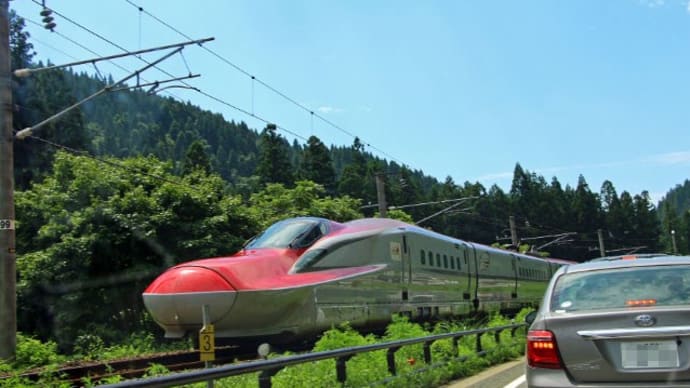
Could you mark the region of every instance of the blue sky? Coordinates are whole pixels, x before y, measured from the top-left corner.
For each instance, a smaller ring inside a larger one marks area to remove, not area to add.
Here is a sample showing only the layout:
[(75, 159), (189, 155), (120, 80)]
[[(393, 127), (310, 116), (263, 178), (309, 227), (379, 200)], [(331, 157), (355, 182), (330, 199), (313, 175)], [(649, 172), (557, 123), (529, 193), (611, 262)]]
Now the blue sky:
[[(459, 184), (478, 181), (488, 188), (494, 183), (509, 191), (515, 163), (550, 180), (554, 175), (564, 185), (575, 186), (581, 173), (596, 193), (605, 179), (611, 180), (619, 193), (649, 191), (655, 201), (670, 189), (690, 178), (690, 2), (686, 0), (478, 1), (341, 0), (254, 0), (250, 1), (206, 0), (194, 2), (177, 0), (45, 0), (46, 6), (130, 51), (187, 40), (146, 13), (153, 15), (193, 39), (215, 37), (206, 47), (233, 65), (194, 45), (160, 66), (178, 77), (191, 71), (203, 75), (187, 82), (226, 104), (188, 89), (171, 89), (172, 96), (261, 130), (264, 123), (227, 105), (233, 105), (280, 125), (286, 138), (303, 142), (313, 133), (327, 144), (351, 146), (354, 134), (363, 140), (369, 152), (443, 180), (449, 175)], [(58, 64), (95, 57), (70, 39), (103, 56), (122, 51), (57, 15), (54, 34), (31, 22), (40, 22), (41, 1), (13, 0), (9, 6), (26, 18), (38, 58)], [(334, 124), (335, 128), (250, 78), (248, 73)], [(102, 63), (97, 69), (118, 79), (128, 74), (111, 63)], [(170, 77), (152, 68), (141, 76), (147, 81), (162, 80)], [(116, 64), (132, 71), (144, 65), (133, 59), (122, 59)], [(95, 67), (88, 65), (75, 70), (93, 72)], [(149, 61), (161, 54), (146, 54)]]

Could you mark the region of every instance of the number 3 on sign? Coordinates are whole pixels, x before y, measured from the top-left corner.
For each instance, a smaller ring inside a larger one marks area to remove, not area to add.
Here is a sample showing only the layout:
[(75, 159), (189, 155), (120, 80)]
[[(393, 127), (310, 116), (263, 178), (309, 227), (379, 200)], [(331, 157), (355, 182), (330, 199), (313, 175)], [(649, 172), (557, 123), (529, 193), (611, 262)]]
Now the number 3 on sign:
[(213, 325), (209, 324), (201, 328), (199, 335), (200, 361), (211, 361), (215, 360), (215, 342), (214, 329)]
[(3, 220), (0, 220), (0, 230), (13, 230), (14, 228), (14, 220), (5, 219), (1, 219)]

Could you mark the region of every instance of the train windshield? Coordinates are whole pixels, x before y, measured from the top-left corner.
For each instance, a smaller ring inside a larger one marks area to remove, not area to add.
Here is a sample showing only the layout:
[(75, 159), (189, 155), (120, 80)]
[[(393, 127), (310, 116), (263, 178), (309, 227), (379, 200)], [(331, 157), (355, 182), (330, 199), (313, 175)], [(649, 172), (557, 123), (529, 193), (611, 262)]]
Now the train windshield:
[(328, 232), (328, 224), (325, 220), (308, 218), (299, 218), (297, 219), (289, 219), (277, 222), (249, 242), (244, 248), (246, 249), (269, 248), (304, 248), (310, 246)]

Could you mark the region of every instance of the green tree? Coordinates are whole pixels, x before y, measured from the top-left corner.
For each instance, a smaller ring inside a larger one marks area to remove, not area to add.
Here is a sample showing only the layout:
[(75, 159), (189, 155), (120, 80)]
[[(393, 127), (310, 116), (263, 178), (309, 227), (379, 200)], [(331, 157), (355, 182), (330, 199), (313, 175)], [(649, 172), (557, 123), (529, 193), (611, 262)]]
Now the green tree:
[(300, 216), (313, 216), (322, 217), (337, 221), (346, 221), (359, 218), (363, 215), (359, 212), (360, 201), (347, 196), (336, 198), (332, 198), (325, 195), (325, 190), (322, 186), (310, 181), (298, 181), (295, 187), (290, 189), (281, 184), (269, 184), (261, 191), (252, 195), (250, 201), (253, 218), (260, 221), (260, 227), (264, 228), (281, 219)]
[(366, 160), (363, 154), (363, 149), (364, 147), (359, 138), (355, 138), (352, 148), (352, 162), (348, 164), (344, 167), (342, 175), (338, 182), (338, 193), (341, 195), (347, 195), (364, 201), (367, 196), (366, 171)]
[(307, 146), (303, 152), (300, 167), (300, 175), (302, 179), (310, 180), (323, 186), (328, 193), (333, 193), (335, 188), (335, 171), (333, 167), (331, 157), (328, 149), (318, 137), (311, 135), (307, 142)]
[[(17, 69), (28, 68), (32, 64), (32, 60), (35, 54), (33, 50), (33, 45), (29, 42), (30, 34), (24, 30), (25, 26), (25, 21), (22, 17), (18, 16), (14, 10), (10, 10), (9, 37), (10, 49), (11, 69)], [(23, 79), (19, 78), (17, 82), (22, 83)]]
[(255, 175), (259, 176), (262, 184), (277, 183), (287, 186), (291, 186), (294, 181), (293, 167), (290, 162), (289, 151), (289, 146), (283, 137), (277, 134), (274, 126), (269, 125), (261, 132), (259, 161), (255, 171)]
[(211, 166), (210, 159), (206, 151), (207, 146), (203, 140), (195, 140), (189, 147), (185, 155), (185, 158), (183, 164), (183, 174), (186, 175), (196, 170), (200, 170), (207, 174), (211, 172)]
[[(681, 220), (673, 204), (669, 201), (664, 201), (662, 204), (662, 217), (663, 221), (661, 226), (660, 237), (662, 248), (665, 252), (673, 253), (672, 235), (673, 235), (672, 231), (676, 233), (681, 230)], [(679, 242), (676, 239), (676, 244)]]
[(633, 203), (634, 215), (632, 229), (634, 233), (632, 237), (635, 244), (639, 246), (646, 246), (648, 250), (656, 252), (659, 247), (660, 226), (658, 213), (655, 207), (652, 203), (648, 192), (644, 191), (640, 194), (635, 196)]
[(599, 198), (596, 194), (591, 191), (584, 177), (581, 174), (578, 179), (578, 184), (575, 190), (572, 206), (573, 207), (577, 230), (575, 231), (586, 233), (596, 233), (596, 230), (602, 227), (602, 217)]

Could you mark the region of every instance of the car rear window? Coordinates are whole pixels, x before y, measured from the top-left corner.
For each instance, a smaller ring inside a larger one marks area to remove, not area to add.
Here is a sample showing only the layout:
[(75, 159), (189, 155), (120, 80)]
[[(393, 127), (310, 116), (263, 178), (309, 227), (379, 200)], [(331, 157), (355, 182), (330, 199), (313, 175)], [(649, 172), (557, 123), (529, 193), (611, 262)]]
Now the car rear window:
[(690, 266), (681, 265), (671, 266), (651, 266), (610, 269), (571, 273), (563, 275), (556, 280), (550, 301), (551, 311), (555, 312), (564, 311), (590, 310), (648, 306), (669, 306), (686, 304), (690, 303)]

